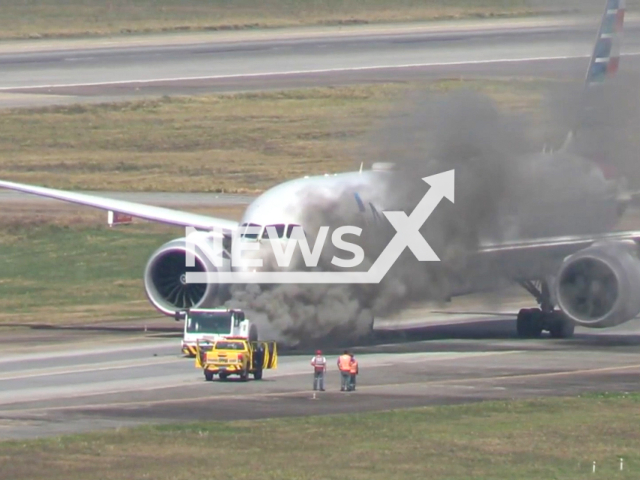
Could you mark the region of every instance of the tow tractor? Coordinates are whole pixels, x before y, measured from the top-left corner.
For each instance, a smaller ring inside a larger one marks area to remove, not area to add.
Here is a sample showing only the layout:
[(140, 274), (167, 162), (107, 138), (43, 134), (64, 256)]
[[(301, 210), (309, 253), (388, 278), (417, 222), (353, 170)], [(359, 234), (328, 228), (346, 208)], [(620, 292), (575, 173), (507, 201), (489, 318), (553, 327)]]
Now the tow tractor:
[(195, 357), (197, 352), (197, 342), (206, 340), (211, 341), (229, 337), (240, 337), (252, 342), (258, 341), (258, 328), (249, 319), (245, 318), (245, 314), (242, 310), (217, 308), (219, 309), (192, 309), (175, 312), (174, 317), (176, 321), (184, 319), (184, 330), (182, 342), (182, 353), (191, 357)]
[(255, 380), (262, 380), (263, 370), (277, 368), (277, 347), (276, 342), (256, 341), (250, 341), (243, 337), (228, 337), (212, 341), (197, 342), (196, 361), (196, 368), (202, 368), (206, 381), (212, 381), (215, 374), (219, 375), (220, 380), (225, 380), (231, 375), (238, 375), (242, 381), (247, 381), (251, 373)]

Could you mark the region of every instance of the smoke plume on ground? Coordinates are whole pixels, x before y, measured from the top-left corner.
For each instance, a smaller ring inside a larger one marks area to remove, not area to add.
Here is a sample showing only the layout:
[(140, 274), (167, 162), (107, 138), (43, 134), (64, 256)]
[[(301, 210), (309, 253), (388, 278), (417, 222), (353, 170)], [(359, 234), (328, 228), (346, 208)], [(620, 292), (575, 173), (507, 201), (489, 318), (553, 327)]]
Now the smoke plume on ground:
[[(394, 162), (396, 171), (383, 174), (373, 188), (358, 191), (364, 198), (385, 210), (402, 211), (409, 215), (428, 190), (424, 177), (455, 169), (455, 204), (443, 200), (420, 230), (442, 262), (419, 262), (407, 248), (379, 285), (325, 285), (233, 286), (229, 305), (247, 310), (262, 329), (262, 335), (292, 343), (331, 338), (338, 340), (362, 336), (368, 332), (373, 318), (398, 311), (412, 301), (445, 300), (449, 294), (464, 291), (469, 286), (489, 288), (502, 281), (501, 276), (513, 265), (489, 264), (475, 254), (482, 241), (504, 241), (517, 238), (559, 234), (581, 233), (604, 229), (597, 223), (604, 212), (593, 211), (591, 197), (603, 194), (598, 173), (581, 159), (568, 154), (541, 156), (541, 145), (530, 135), (533, 130), (524, 117), (500, 110), (488, 97), (469, 91), (458, 91), (445, 95), (421, 95), (413, 97), (372, 132), (360, 153), (369, 167), (375, 162)], [(364, 248), (366, 260), (360, 269), (367, 270), (396, 232), (386, 221), (375, 227), (357, 210), (351, 188), (340, 191), (308, 190), (300, 200), (304, 213), (303, 224), (312, 246), (319, 226), (357, 225), (364, 229), (357, 241)], [(335, 250), (326, 243), (317, 270), (338, 270), (330, 263), (333, 255), (345, 258), (349, 255)], [(575, 147), (581, 154), (593, 148), (578, 136)], [(562, 124), (564, 119), (549, 108), (549, 125)], [(615, 103), (599, 106), (608, 111), (615, 111)], [(564, 200), (573, 195), (579, 199), (572, 203)], [(598, 145), (612, 140), (607, 136)]]

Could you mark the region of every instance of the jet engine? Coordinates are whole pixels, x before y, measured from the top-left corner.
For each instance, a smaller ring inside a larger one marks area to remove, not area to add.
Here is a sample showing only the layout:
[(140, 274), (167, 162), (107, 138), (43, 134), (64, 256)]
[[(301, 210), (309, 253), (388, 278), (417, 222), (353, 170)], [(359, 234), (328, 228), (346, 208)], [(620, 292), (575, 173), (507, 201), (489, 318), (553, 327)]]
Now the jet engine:
[[(179, 238), (166, 243), (153, 253), (147, 263), (144, 274), (145, 291), (152, 305), (164, 314), (173, 316), (177, 310), (181, 310), (189, 308), (203, 308), (220, 306), (227, 298), (227, 286), (214, 283), (186, 283), (186, 272), (206, 272), (212, 275), (219, 271), (229, 271), (230, 267), (229, 257), (224, 248), (212, 249), (215, 243), (208, 239), (206, 246), (193, 242), (189, 242), (184, 238)], [(216, 267), (213, 260), (217, 255), (222, 259), (222, 266)], [(187, 266), (187, 256), (188, 252), (193, 255), (192, 266)]]
[(562, 264), (555, 279), (554, 292), (555, 300), (559, 308), (577, 324), (592, 328), (611, 327), (626, 322), (640, 313), (640, 261), (638, 257), (638, 246), (632, 241), (627, 242), (609, 242), (597, 243), (566, 258)]

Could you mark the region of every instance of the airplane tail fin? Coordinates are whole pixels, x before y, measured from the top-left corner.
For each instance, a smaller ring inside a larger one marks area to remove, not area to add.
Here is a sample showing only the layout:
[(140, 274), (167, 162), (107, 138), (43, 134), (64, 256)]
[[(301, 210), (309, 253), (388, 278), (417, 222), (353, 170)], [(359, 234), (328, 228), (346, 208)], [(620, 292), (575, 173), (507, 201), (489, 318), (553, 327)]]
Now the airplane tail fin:
[(619, 64), (625, 13), (625, 0), (606, 0), (606, 4), (585, 78), (582, 96), (581, 109), (576, 123), (567, 136), (562, 146), (561, 151), (570, 149), (585, 118), (596, 114), (589, 111), (589, 98), (597, 94), (597, 91), (607, 78), (614, 76), (618, 69)]

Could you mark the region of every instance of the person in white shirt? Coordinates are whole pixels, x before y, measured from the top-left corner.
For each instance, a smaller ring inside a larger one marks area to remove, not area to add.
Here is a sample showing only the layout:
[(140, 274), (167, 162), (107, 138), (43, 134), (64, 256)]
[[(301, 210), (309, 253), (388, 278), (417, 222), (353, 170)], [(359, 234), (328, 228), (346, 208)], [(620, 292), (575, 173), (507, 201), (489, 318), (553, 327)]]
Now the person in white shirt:
[(311, 360), (311, 364), (314, 368), (314, 375), (313, 390), (316, 391), (316, 390), (325, 391), (324, 384), (324, 379), (326, 371), (327, 365), (326, 358), (322, 354), (322, 353), (319, 349)]

